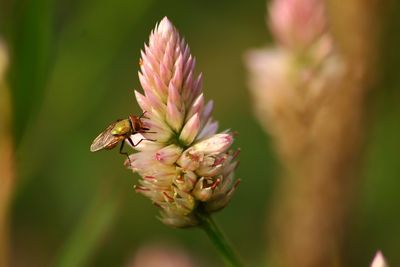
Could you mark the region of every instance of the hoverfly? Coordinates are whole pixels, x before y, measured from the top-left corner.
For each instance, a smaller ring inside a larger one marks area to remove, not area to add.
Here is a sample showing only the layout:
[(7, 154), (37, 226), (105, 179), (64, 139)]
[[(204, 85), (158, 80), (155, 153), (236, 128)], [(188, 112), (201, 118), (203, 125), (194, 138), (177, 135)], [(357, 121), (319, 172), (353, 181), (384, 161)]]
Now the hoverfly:
[(137, 133), (148, 133), (149, 129), (150, 128), (144, 127), (143, 123), (141, 119), (146, 112), (142, 112), (144, 113), (140, 116), (136, 116), (131, 114), (128, 119), (120, 119), (110, 125), (102, 132), (98, 135), (92, 143), (90, 147), (90, 152), (95, 152), (104, 149), (112, 149), (117, 146), (120, 141), (122, 141), (120, 146), (119, 153), (125, 155), (129, 158), (128, 152), (123, 152), (124, 142), (126, 140), (135, 148), (141, 141), (150, 139), (141, 138), (136, 144), (132, 141), (131, 136)]

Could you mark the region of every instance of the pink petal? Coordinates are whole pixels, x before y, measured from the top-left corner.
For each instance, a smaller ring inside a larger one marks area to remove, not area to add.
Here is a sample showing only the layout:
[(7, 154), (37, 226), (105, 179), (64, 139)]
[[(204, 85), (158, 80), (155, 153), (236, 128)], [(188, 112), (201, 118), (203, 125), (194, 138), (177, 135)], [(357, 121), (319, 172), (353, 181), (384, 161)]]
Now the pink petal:
[(197, 135), (199, 131), (200, 126), (200, 122), (199, 115), (196, 113), (189, 119), (183, 128), (179, 138), (183, 143), (187, 145), (191, 144)]

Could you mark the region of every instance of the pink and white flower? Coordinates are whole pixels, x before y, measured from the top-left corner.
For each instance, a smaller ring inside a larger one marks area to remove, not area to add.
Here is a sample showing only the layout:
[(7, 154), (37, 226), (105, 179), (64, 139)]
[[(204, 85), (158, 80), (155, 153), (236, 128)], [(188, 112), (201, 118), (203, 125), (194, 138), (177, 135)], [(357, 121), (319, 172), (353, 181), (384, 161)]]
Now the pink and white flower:
[(371, 262), (371, 267), (389, 267), (389, 266), (386, 261), (381, 251), (378, 251), (375, 256), (372, 263)]
[(139, 77), (144, 93), (135, 91), (136, 99), (142, 110), (146, 112), (143, 122), (150, 130), (141, 136), (132, 138), (146, 138), (135, 149), (140, 151), (129, 156), (130, 160), (125, 162), (129, 168), (141, 175), (136, 191), (151, 199), (154, 204), (161, 208), (161, 222), (176, 227), (196, 226), (199, 222), (195, 212), (204, 212), (208, 213), (221, 209), (227, 205), (233, 194), (239, 181), (234, 179), (234, 170), (237, 165), (236, 157), (238, 153), (228, 150), (233, 142), (233, 135), (228, 131), (217, 134), (218, 123), (212, 119), (213, 102), (209, 100), (206, 104), (202, 90), (202, 74), (195, 75), (195, 59), (190, 53), (189, 47), (169, 20), (165, 17), (155, 28), (150, 35), (149, 43), (145, 47), (141, 54)]

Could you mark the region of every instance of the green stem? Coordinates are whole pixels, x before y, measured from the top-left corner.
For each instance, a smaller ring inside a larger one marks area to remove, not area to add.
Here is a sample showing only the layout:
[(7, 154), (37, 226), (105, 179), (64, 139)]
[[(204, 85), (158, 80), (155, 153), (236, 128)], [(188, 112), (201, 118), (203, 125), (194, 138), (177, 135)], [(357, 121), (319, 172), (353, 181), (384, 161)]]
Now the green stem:
[(197, 215), (201, 222), (200, 226), (206, 233), (217, 249), (227, 267), (243, 267), (243, 266), (238, 256), (235, 252), (225, 236), (222, 232), (218, 227), (215, 222), (209, 214), (201, 213), (199, 212)]

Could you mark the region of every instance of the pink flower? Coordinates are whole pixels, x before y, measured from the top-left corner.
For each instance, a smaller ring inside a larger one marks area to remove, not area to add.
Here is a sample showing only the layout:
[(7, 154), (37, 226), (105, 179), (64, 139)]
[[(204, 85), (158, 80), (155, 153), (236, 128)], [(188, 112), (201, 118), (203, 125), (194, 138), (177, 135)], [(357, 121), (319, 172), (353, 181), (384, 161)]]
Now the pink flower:
[(326, 22), (324, 6), (322, 0), (273, 0), (269, 7), (270, 21), (270, 27), (275, 37), (281, 45), (291, 49), (300, 50), (307, 48), (319, 37), (323, 34), (326, 28)]
[(137, 250), (134, 256), (127, 266), (128, 267), (193, 267), (197, 266), (193, 261), (193, 260), (187, 252), (181, 249), (176, 247), (172, 244), (150, 244), (141, 247)]
[(386, 261), (381, 251), (378, 251), (375, 256), (371, 265), (371, 267), (389, 267), (389, 266)]
[(184, 227), (199, 224), (195, 211), (210, 212), (218, 210), (226, 206), (231, 198), (238, 184), (235, 180), (233, 172), (237, 164), (236, 159), (237, 153), (229, 151), (233, 138), (232, 134), (228, 132), (217, 134), (218, 124), (211, 117), (213, 106), (212, 100), (206, 103), (202, 91), (202, 74), (195, 75), (195, 59), (190, 53), (189, 47), (169, 20), (165, 17), (151, 33), (149, 43), (142, 52), (139, 77), (144, 93), (135, 92), (138, 103), (146, 113), (143, 122), (150, 130), (142, 135), (138, 135), (132, 138), (147, 138), (135, 148), (140, 152), (132, 154), (126, 164), (135, 172), (139, 173), (142, 177), (136, 187), (136, 191), (151, 199), (153, 203), (161, 209), (161, 220), (166, 224), (177, 227)]
[[(293, 133), (304, 137), (309, 127), (308, 121), (323, 108), (323, 103), (334, 91), (346, 70), (345, 62), (336, 49), (333, 39), (327, 28), (324, 6), (322, 0), (272, 0), (269, 10), (270, 26), (278, 45), (248, 51), (245, 56), (245, 60), (249, 73), (249, 87), (253, 95), (255, 110), (260, 121), (268, 132), (279, 139), (284, 136), (288, 136), (287, 140), (282, 141), (281, 155), (290, 154), (294, 151), (301, 151), (303, 144), (294, 138), (288, 137)], [(308, 120), (302, 118), (307, 116)]]

